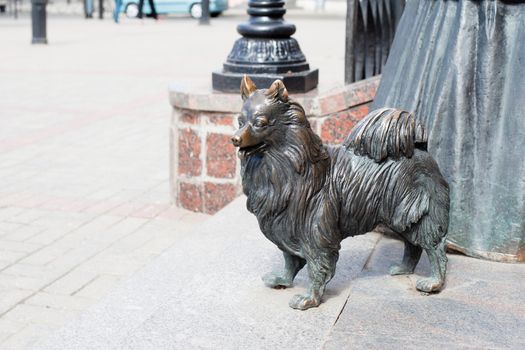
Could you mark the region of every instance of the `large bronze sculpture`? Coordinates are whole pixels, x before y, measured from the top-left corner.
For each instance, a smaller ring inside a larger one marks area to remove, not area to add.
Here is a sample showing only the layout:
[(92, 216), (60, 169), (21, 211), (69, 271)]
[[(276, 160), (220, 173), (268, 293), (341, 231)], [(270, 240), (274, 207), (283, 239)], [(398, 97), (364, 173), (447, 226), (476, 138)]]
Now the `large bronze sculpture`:
[(443, 287), (446, 271), (445, 239), (448, 225), (449, 199), (448, 186), (434, 161), (426, 151), (426, 131), (410, 113), (393, 109), (383, 109), (372, 112), (354, 128), (342, 146), (326, 147), (312, 130), (302, 107), (290, 99), (283, 83), (277, 79), (268, 89), (257, 90), (255, 85), (246, 75), (241, 82), (241, 94), (244, 102), (239, 119), (240, 128), (232, 138), (233, 144), (238, 147), (241, 160), (243, 190), (247, 197), (247, 207), (257, 218), (263, 234), (283, 251), (285, 264), (282, 274), (268, 274), (263, 277), (265, 284), (274, 288), (290, 287), (296, 274), (307, 264), (310, 281), (309, 289), (306, 295), (296, 295), (290, 302), (290, 307), (303, 310), (319, 305), (326, 285), (334, 275), (342, 239), (371, 231), (379, 224), (385, 225), (405, 240), (405, 250), (402, 263), (391, 268), (391, 274), (412, 274), (424, 249), (428, 254), (432, 276), (417, 281), (417, 289), (426, 292), (437, 292)]
[(374, 103), (374, 108), (393, 106), (411, 111), (428, 130), (428, 151), (433, 156), (450, 186), (451, 194), (451, 211), (448, 241), (448, 247), (472, 256), (507, 262), (525, 261), (525, 67), (525, 1), (521, 0), (419, 0), (408, 1), (399, 25)]

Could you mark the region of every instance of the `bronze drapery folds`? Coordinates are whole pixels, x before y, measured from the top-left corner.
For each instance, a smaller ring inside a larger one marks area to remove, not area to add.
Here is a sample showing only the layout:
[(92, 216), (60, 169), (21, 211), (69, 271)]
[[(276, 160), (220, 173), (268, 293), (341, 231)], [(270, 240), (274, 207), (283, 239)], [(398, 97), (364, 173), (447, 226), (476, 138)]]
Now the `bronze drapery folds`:
[(429, 133), (428, 150), (434, 156), (450, 186), (451, 200), (450, 222), (448, 239), (450, 247), (471, 256), (506, 262), (525, 261), (525, 55), (525, 1), (465, 1), (418, 0), (408, 1), (397, 30), (392, 48), (373, 107), (395, 107), (411, 111), (426, 126)]

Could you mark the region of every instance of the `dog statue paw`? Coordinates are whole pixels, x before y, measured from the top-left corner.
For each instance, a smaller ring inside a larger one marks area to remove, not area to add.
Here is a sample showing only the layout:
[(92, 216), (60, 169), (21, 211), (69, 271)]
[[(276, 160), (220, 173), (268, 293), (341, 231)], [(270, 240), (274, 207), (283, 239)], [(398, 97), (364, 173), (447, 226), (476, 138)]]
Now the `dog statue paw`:
[(441, 279), (433, 277), (428, 277), (430, 278), (423, 278), (417, 281), (416, 285), (416, 289), (422, 292), (428, 293), (432, 293), (440, 291), (444, 282)]
[(289, 278), (285, 276), (280, 275), (273, 273), (266, 273), (262, 278), (263, 281), (265, 285), (271, 288), (280, 289), (291, 287), (293, 283), (293, 278)]
[(314, 298), (313, 297), (309, 295), (305, 295), (297, 294), (290, 300), (289, 305), (292, 308), (300, 310), (306, 310), (310, 308), (319, 306), (320, 304), (320, 299)]
[(414, 271), (405, 265), (403, 264), (394, 264), (396, 265), (392, 265), (389, 270), (390, 275), (400, 275), (413, 274)]

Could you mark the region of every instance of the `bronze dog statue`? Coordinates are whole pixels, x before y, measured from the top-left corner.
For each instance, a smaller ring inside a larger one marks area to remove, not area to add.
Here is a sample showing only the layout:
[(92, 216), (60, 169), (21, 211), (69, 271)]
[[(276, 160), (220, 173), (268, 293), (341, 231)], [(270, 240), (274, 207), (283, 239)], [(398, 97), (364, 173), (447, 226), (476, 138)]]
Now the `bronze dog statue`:
[(261, 232), (283, 251), (285, 264), (282, 274), (267, 274), (262, 278), (266, 285), (275, 288), (290, 287), (296, 274), (307, 264), (310, 283), (307, 294), (295, 296), (290, 302), (290, 307), (303, 310), (320, 305), (326, 285), (334, 275), (341, 242), (346, 237), (364, 234), (381, 224), (398, 234), (404, 239), (405, 247), (402, 263), (391, 268), (391, 275), (413, 273), (423, 250), (428, 254), (432, 276), (418, 280), (417, 289), (424, 292), (437, 292), (443, 287), (446, 271), (445, 237), (447, 233), (449, 209), (449, 193), (448, 186), (432, 157), (426, 151), (426, 131), (409, 112), (392, 109), (383, 109), (372, 112), (354, 127), (343, 145), (328, 148), (312, 130), (302, 107), (290, 99), (283, 83), (277, 79), (268, 90), (257, 90), (255, 85), (246, 75), (241, 84), (241, 94), (244, 102), (239, 119), (239, 129), (232, 138), (233, 145), (239, 147), (243, 190), (247, 197), (247, 209), (257, 217)]

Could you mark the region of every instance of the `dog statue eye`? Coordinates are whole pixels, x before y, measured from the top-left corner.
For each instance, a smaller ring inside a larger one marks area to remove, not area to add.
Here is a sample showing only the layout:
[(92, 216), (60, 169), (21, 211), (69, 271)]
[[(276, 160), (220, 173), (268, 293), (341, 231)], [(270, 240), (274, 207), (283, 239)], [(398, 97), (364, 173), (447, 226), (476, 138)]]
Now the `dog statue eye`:
[(256, 127), (263, 127), (267, 125), (267, 120), (265, 119), (259, 118), (261, 119), (256, 119), (254, 125)]
[(243, 127), (245, 123), (243, 119), (242, 118), (238, 118), (238, 123), (239, 127)]

